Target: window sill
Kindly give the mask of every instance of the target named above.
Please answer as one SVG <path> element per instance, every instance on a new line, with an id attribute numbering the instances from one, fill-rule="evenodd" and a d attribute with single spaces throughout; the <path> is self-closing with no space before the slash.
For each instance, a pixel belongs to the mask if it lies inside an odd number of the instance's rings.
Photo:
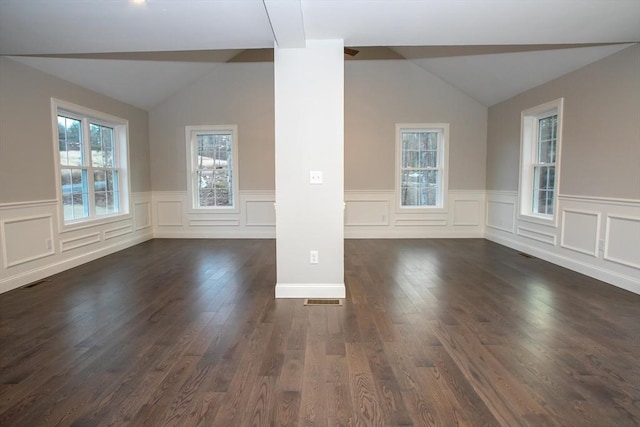
<path id="1" fill-rule="evenodd" d="M 539 216 L 523 214 L 519 214 L 518 219 L 519 221 L 531 223 L 545 226 L 550 227 L 557 228 L 557 217 L 553 217 L 551 218 Z"/>
<path id="2" fill-rule="evenodd" d="M 82 229 L 91 228 L 107 224 L 129 220 L 133 217 L 130 213 L 122 213 L 120 214 L 112 215 L 101 218 L 97 218 L 85 220 L 69 223 L 62 222 L 61 227 L 61 233 L 71 232 Z"/>

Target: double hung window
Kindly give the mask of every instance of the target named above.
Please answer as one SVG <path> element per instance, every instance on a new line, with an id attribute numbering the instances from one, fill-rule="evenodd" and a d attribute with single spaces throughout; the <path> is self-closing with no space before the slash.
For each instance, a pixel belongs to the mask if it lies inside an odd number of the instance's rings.
<path id="1" fill-rule="evenodd" d="M 237 205 L 238 180 L 237 175 L 237 128 L 234 124 L 225 126 L 186 126 L 186 137 L 188 144 L 188 161 L 189 189 L 192 210 L 218 209 L 235 209 Z"/>
<path id="2" fill-rule="evenodd" d="M 562 99 L 560 99 L 522 112 L 521 168 L 520 187 L 520 215 L 536 217 L 545 220 L 555 220 L 557 200 L 562 121 Z"/>
<path id="3" fill-rule="evenodd" d="M 397 187 L 396 191 L 399 198 L 399 208 L 443 208 L 446 195 L 447 183 L 447 149 L 448 125 L 444 124 L 396 125 Z"/>
<path id="4" fill-rule="evenodd" d="M 55 124 L 56 129 L 55 142 L 62 215 L 65 224 L 74 223 L 104 218 L 128 212 L 128 176 L 126 140 L 127 130 L 127 121 L 104 114 L 54 100 Z"/>

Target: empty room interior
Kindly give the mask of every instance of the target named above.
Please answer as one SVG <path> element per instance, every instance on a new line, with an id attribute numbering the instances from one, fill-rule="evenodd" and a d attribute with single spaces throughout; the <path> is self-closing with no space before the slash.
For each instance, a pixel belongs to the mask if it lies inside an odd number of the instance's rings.
<path id="1" fill-rule="evenodd" d="M 201 0 L 48 0 L 0 1 L 0 426 L 70 425 L 77 426 L 351 426 L 637 426 L 640 421 L 640 3 L 636 0 L 478 0 Z"/>

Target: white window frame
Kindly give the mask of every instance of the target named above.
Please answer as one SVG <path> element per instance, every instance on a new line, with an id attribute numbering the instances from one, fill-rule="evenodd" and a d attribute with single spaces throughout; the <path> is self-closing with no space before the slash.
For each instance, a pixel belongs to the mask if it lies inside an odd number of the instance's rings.
<path id="1" fill-rule="evenodd" d="M 396 137 L 395 158 L 395 181 L 396 211 L 405 213 L 412 212 L 447 212 L 448 194 L 449 156 L 449 123 L 397 123 L 395 131 Z M 402 169 L 402 133 L 407 131 L 424 132 L 439 132 L 438 145 L 438 169 L 440 173 L 440 183 L 435 206 L 402 206 L 402 200 L 401 177 Z"/>
<path id="2" fill-rule="evenodd" d="M 51 98 L 52 134 L 55 168 L 57 200 L 58 208 L 58 221 L 61 231 L 67 231 L 99 225 L 131 218 L 130 194 L 131 194 L 129 171 L 128 128 L 128 120 L 55 98 Z M 81 130 L 83 134 L 83 156 L 87 159 L 87 163 L 73 169 L 87 169 L 87 177 L 89 212 L 88 217 L 66 221 L 64 217 L 64 209 L 61 178 L 61 162 L 59 150 L 58 115 L 62 115 L 82 121 Z M 106 126 L 113 128 L 114 144 L 115 168 L 110 168 L 118 171 L 118 199 L 119 211 L 111 214 L 96 215 L 95 205 L 93 168 L 91 160 L 89 125 L 94 124 Z"/>
<path id="3" fill-rule="evenodd" d="M 188 204 L 188 211 L 192 213 L 235 213 L 239 212 L 239 179 L 238 156 L 238 129 L 237 125 L 209 125 L 191 126 L 185 126 L 185 131 L 187 170 L 187 182 L 189 203 Z M 232 180 L 232 206 L 211 206 L 199 207 L 198 202 L 197 158 L 197 139 L 195 138 L 198 134 L 215 133 L 230 133 L 232 134 L 232 168 L 231 172 Z"/>
<path id="4" fill-rule="evenodd" d="M 526 110 L 521 113 L 521 131 L 519 197 L 519 219 L 557 227 L 558 221 L 558 199 L 561 168 L 561 152 L 563 129 L 563 110 L 564 98 L 560 98 Z M 538 124 L 539 120 L 549 117 L 557 114 L 557 133 L 556 144 L 553 209 L 553 214 L 551 215 L 537 213 L 533 211 L 534 203 L 534 170 L 537 165 L 538 139 Z"/>

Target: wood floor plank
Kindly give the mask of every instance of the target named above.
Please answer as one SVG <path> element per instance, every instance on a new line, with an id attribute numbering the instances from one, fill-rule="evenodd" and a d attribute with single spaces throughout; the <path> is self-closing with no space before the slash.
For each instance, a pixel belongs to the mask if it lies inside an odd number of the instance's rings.
<path id="1" fill-rule="evenodd" d="M 52 276 L 38 286 L 14 290 L 0 295 L 0 426 L 215 426 L 442 426 L 640 426 L 640 296 L 481 239 L 378 239 L 345 241 L 345 279 L 347 295 L 342 306 L 304 306 L 301 299 L 273 299 L 276 277 L 274 240 L 186 239 L 155 239 Z"/>

